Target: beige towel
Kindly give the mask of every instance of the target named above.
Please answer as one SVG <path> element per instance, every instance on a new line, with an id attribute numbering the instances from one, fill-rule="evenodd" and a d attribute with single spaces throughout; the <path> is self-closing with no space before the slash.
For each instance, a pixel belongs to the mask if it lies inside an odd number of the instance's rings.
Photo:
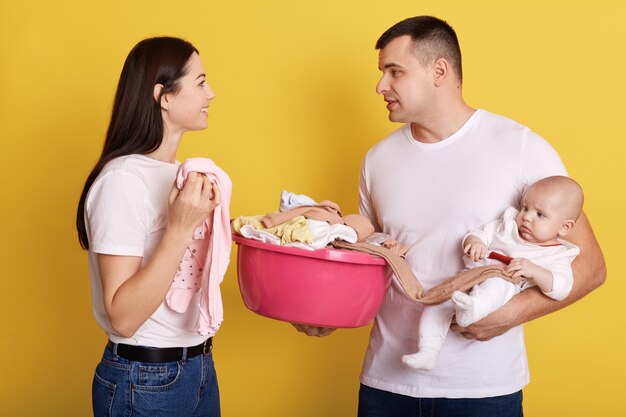
<path id="1" fill-rule="evenodd" d="M 334 241 L 333 246 L 337 248 L 353 250 L 379 256 L 383 258 L 392 269 L 403 289 L 408 296 L 423 304 L 438 304 L 448 300 L 454 291 L 466 291 L 490 277 L 498 277 L 517 284 L 521 281 L 521 278 L 514 278 L 504 271 L 504 265 L 489 265 L 465 270 L 454 276 L 447 279 L 436 286 L 425 292 L 419 281 L 410 268 L 406 260 L 392 250 L 384 247 L 366 243 L 357 243 L 353 244 L 342 241 Z"/>

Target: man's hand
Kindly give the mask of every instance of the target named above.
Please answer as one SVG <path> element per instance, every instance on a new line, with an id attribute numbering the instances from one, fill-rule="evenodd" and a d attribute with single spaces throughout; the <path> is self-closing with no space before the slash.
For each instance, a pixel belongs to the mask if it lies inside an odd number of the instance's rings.
<path id="1" fill-rule="evenodd" d="M 328 335 L 332 333 L 332 332 L 336 330 L 335 328 L 319 327 L 312 326 L 308 325 L 299 324 L 291 323 L 298 331 L 304 333 L 309 336 L 323 337 Z"/>
<path id="2" fill-rule="evenodd" d="M 450 330 L 459 334 L 467 339 L 486 341 L 503 334 L 510 329 L 521 323 L 515 322 L 515 316 L 513 312 L 511 300 L 499 309 L 482 319 L 466 327 L 460 327 L 453 319 Z"/>

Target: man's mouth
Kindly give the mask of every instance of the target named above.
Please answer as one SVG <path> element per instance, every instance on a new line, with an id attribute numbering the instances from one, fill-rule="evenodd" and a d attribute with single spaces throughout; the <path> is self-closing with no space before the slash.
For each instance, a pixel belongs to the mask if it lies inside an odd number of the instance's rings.
<path id="1" fill-rule="evenodd" d="M 397 106 L 397 100 L 389 99 L 385 98 L 385 102 L 387 102 L 388 103 L 386 107 L 388 110 L 392 110 L 393 108 Z"/>

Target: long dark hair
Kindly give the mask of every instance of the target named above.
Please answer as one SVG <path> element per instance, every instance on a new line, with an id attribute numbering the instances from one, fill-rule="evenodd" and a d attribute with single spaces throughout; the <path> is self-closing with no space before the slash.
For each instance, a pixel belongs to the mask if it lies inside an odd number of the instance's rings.
<path id="1" fill-rule="evenodd" d="M 162 144 L 164 129 L 160 101 L 154 99 L 153 94 L 155 84 L 163 84 L 161 95 L 168 93 L 177 93 L 180 88 L 179 81 L 188 71 L 187 63 L 192 54 L 199 51 L 190 43 L 181 39 L 170 37 L 158 37 L 142 40 L 132 49 L 127 57 L 122 70 L 114 100 L 111 118 L 107 131 L 102 154 L 87 178 L 79 201 L 76 220 L 79 242 L 84 249 L 90 249 L 85 222 L 85 200 L 90 188 L 106 164 L 116 157 L 133 154 L 145 154 L 155 151 Z"/>

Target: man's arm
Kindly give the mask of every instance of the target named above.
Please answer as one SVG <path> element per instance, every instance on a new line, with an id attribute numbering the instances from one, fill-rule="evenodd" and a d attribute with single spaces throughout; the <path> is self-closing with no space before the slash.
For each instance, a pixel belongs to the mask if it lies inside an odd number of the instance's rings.
<path id="1" fill-rule="evenodd" d="M 305 333 L 306 335 L 311 336 L 322 337 L 327 336 L 337 329 L 334 328 L 320 327 L 291 323 L 296 329 L 299 332 Z"/>
<path id="2" fill-rule="evenodd" d="M 514 327 L 565 307 L 580 299 L 604 283 L 606 276 L 606 268 L 602 252 L 586 216 L 583 212 L 571 232 L 566 239 L 579 247 L 581 252 L 576 258 L 572 264 L 574 279 L 573 287 L 568 297 L 561 301 L 554 300 L 546 296 L 537 288 L 531 288 L 526 290 L 514 297 L 500 309 L 481 320 L 463 329 L 454 322 L 451 327 L 452 331 L 461 333 L 463 337 L 470 339 L 487 340 L 500 335 Z"/>

